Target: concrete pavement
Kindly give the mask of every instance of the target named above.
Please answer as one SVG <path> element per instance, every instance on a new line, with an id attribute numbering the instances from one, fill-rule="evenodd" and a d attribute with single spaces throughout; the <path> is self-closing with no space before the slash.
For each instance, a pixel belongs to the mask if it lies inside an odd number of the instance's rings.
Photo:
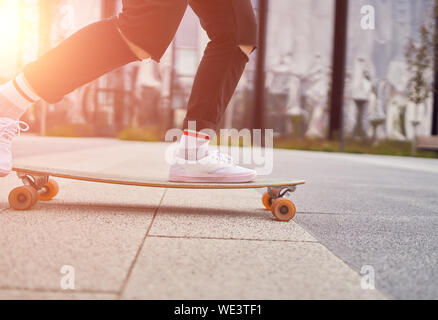
<path id="1" fill-rule="evenodd" d="M 0 299 L 16 298 L 33 299 L 323 299 L 364 299 L 437 297 L 436 270 L 436 188 L 429 184 L 434 180 L 435 161 L 428 162 L 429 172 L 417 171 L 410 168 L 391 168 L 384 157 L 378 158 L 384 165 L 337 155 L 289 151 L 277 151 L 273 176 L 305 178 L 309 183 L 292 196 L 299 210 L 295 222 L 278 224 L 262 207 L 259 193 L 253 190 L 231 191 L 222 190 L 210 191 L 167 190 L 97 184 L 59 179 L 61 190 L 57 199 L 47 203 L 39 203 L 31 212 L 14 212 L 8 208 L 7 193 L 21 183 L 12 175 L 0 181 L 0 244 L 2 251 L 0 258 Z M 122 142 L 115 140 L 42 138 L 23 136 L 14 144 L 17 161 L 40 165 L 150 177 L 166 177 L 168 167 L 162 160 L 166 145 Z M 377 290 L 362 290 L 360 270 L 365 265 L 371 265 L 375 270 Z M 61 288 L 61 268 L 66 265 L 75 267 L 75 291 L 66 291 Z M 410 186 L 405 191 L 401 181 Z M 415 169 L 415 163 L 408 164 Z"/>
<path id="2" fill-rule="evenodd" d="M 299 192 L 293 197 L 300 205 L 301 214 L 296 217 L 295 221 L 355 270 L 359 272 L 364 265 L 372 265 L 375 271 L 376 286 L 389 297 L 399 299 L 438 299 L 438 161 L 434 159 L 423 159 L 377 156 L 278 151 L 276 155 L 276 167 L 272 176 L 278 176 L 298 172 L 308 180 L 308 187 L 305 192 Z"/>

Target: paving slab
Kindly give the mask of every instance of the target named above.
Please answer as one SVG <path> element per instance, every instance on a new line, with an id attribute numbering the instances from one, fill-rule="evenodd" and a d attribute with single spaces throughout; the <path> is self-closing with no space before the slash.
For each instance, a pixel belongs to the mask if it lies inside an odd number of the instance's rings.
<path id="1" fill-rule="evenodd" d="M 133 299 L 269 299 L 384 299 L 382 295 L 375 291 L 361 289 L 359 275 L 334 256 L 322 245 L 314 243 L 303 243 L 264 241 L 223 240 L 159 238 L 148 238 L 137 261 L 122 298 Z"/>
<path id="2" fill-rule="evenodd" d="M 2 210 L 5 210 L 9 208 L 8 199 L 9 192 L 14 188 L 18 186 L 21 186 L 22 184 L 15 176 L 11 175 L 10 176 L 2 178 L 1 177 L 0 186 L 0 215 Z"/>
<path id="3" fill-rule="evenodd" d="M 268 240 L 299 241 L 317 241 L 312 237 L 293 221 L 289 223 L 281 223 L 275 220 L 271 212 L 264 209 L 260 194 L 253 190 L 168 190 L 149 234 L 179 237 L 199 237 L 214 238 Z"/>
<path id="4" fill-rule="evenodd" d="M 132 262 L 144 238 L 146 231 L 152 220 L 153 209 L 139 209 L 84 206 L 62 206 L 42 205 L 29 212 L 3 211 L 0 215 L 0 244 L 2 251 L 0 258 L 0 288 L 9 287 L 29 289 L 48 289 L 55 290 L 60 289 L 60 282 L 63 276 L 61 269 L 65 265 L 75 267 L 76 289 L 92 291 L 118 291 L 122 286 Z"/>
<path id="5" fill-rule="evenodd" d="M 0 244 L 2 251 L 0 258 L 0 288 L 11 288 L 33 290 L 59 290 L 62 275 L 59 270 L 65 265 L 74 266 L 76 275 L 76 289 L 84 291 L 104 291 L 117 292 L 123 285 L 129 269 L 151 223 L 154 214 L 161 200 L 164 190 L 151 190 L 147 192 L 142 188 L 86 183 L 62 179 L 57 180 L 60 186 L 60 192 L 57 199 L 46 203 L 40 202 L 29 212 L 19 212 L 8 210 L 7 193 L 15 186 L 20 185 L 19 179 L 12 175 L 2 180 L 1 188 L 3 196 L 0 202 Z M 57 157 L 45 156 L 20 159 L 36 165 L 62 166 L 84 170 L 108 170 L 119 167 L 121 163 L 132 157 L 133 148 L 129 145 L 124 148 L 118 149 L 114 147 L 57 154 Z M 99 157 L 107 158 L 104 163 Z"/>
<path id="6" fill-rule="evenodd" d="M 56 292 L 40 291 L 18 290 L 0 290 L 0 300 L 113 300 L 117 299 L 117 295 L 108 293 L 89 293 L 67 292 Z"/>
<path id="7" fill-rule="evenodd" d="M 13 142 L 12 148 L 14 159 L 44 154 L 52 156 L 59 153 L 77 151 L 82 151 L 86 149 L 91 149 L 95 148 L 116 146 L 121 145 L 125 145 L 126 141 L 121 141 L 117 139 L 103 138 L 78 138 L 56 137 L 46 137 L 29 134 L 22 134 L 15 138 Z"/>
<path id="8" fill-rule="evenodd" d="M 15 165 L 23 164 L 53 168 L 67 168 L 71 170 L 78 170 L 101 171 L 133 158 L 141 159 L 138 154 L 150 152 L 146 147 L 142 148 L 140 144 L 130 142 L 122 145 L 106 147 L 97 147 L 95 148 L 69 152 L 63 152 L 61 153 L 18 158 L 14 162 Z M 147 162 L 143 161 L 146 167 Z"/>

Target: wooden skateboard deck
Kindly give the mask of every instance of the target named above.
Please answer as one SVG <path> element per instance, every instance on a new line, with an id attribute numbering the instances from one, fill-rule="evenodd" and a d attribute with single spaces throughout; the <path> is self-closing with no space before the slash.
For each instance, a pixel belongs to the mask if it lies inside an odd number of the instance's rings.
<path id="1" fill-rule="evenodd" d="M 12 169 L 17 173 L 33 175 L 34 176 L 47 176 L 75 180 L 112 184 L 138 186 L 157 188 L 171 188 L 194 189 L 253 189 L 271 187 L 294 186 L 305 184 L 305 181 L 301 180 L 271 179 L 261 179 L 248 183 L 185 183 L 171 182 L 164 180 L 154 179 L 150 179 L 139 177 L 131 177 L 102 173 L 97 173 L 60 169 L 43 168 L 39 167 L 23 166 Z"/>
<path id="2" fill-rule="evenodd" d="M 298 186 L 307 183 L 303 180 L 281 179 L 257 179 L 256 181 L 247 183 L 186 183 L 172 182 L 162 179 L 149 179 L 146 177 L 132 177 L 101 173 L 96 173 L 71 170 L 26 166 L 22 165 L 12 168 L 23 182 L 24 186 L 12 190 L 9 196 L 9 202 L 12 208 L 19 210 L 29 210 L 36 204 L 38 200 L 45 201 L 53 199 L 58 193 L 59 187 L 56 181 L 50 178 L 59 178 L 90 182 L 123 185 L 157 188 L 192 189 L 254 189 L 269 188 L 263 197 L 263 203 L 267 209 L 271 210 L 276 218 L 281 221 L 289 221 L 294 217 L 296 210 L 294 205 L 291 201 L 284 198 L 287 193 L 294 192 Z"/>

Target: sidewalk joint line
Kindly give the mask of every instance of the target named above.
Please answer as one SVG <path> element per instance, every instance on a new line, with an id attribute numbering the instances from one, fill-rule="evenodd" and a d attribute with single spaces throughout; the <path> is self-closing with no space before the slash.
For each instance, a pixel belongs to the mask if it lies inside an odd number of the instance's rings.
<path id="1" fill-rule="evenodd" d="M 227 238 L 213 237 L 191 236 L 176 236 L 156 235 L 150 235 L 147 237 L 152 238 L 157 238 L 178 239 L 190 239 L 211 240 L 224 240 L 233 241 L 231 240 L 238 241 L 248 241 L 269 242 L 278 242 L 299 243 L 310 243 L 319 244 L 321 243 L 317 241 L 303 240 L 291 240 L 269 239 L 261 239 L 239 238 Z"/>
<path id="2" fill-rule="evenodd" d="M 145 235 L 138 249 L 133 261 L 132 262 L 128 270 L 128 272 L 123 283 L 121 288 L 118 294 L 117 298 L 120 299 L 127 285 L 134 268 L 135 265 L 140 255 L 146 241 L 147 237 L 148 237 L 151 230 L 156 217 L 161 206 L 164 200 L 164 198 L 168 190 L 169 189 L 165 189 L 163 193 L 159 203 L 154 211 L 153 217 L 152 218 Z"/>
<path id="3" fill-rule="evenodd" d="M 327 212 L 329 213 L 321 212 L 297 212 L 297 215 L 351 215 L 355 213 L 339 213 Z"/>
<path id="4" fill-rule="evenodd" d="M 22 291 L 40 293 L 53 293 L 74 294 L 112 294 L 117 295 L 118 291 L 113 290 L 115 291 L 109 290 L 110 291 L 94 290 L 68 290 L 54 289 L 46 288 L 48 289 L 38 288 L 32 288 L 16 287 L 4 286 L 0 286 L 0 291 Z"/>

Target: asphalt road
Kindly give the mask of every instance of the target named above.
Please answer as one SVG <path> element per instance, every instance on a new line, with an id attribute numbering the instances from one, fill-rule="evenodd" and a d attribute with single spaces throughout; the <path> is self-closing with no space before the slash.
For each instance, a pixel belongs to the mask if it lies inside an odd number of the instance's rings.
<path id="1" fill-rule="evenodd" d="M 297 176 L 307 179 L 309 185 L 294 196 L 301 207 L 295 221 L 321 242 L 330 250 L 358 272 L 365 266 L 372 266 L 375 271 L 376 287 L 389 297 L 399 299 L 438 299 L 438 160 L 374 156 L 348 155 L 336 155 L 321 153 L 278 151 L 276 155 L 274 177 Z"/>
<path id="2" fill-rule="evenodd" d="M 272 176 L 282 178 L 289 177 L 306 179 L 309 183 L 292 196 L 298 206 L 298 213 L 295 221 L 317 239 L 333 253 L 359 273 L 363 266 L 372 266 L 375 271 L 375 282 L 377 289 L 391 298 L 400 299 L 438 299 L 438 160 L 319 153 L 277 150 L 275 154 L 275 167 Z M 35 140 L 19 139 L 14 146 L 14 153 L 17 158 L 33 155 L 61 152 L 121 144 L 118 140 L 100 139 L 71 140 L 67 144 L 65 139 L 52 139 L 49 146 L 45 138 L 35 144 Z"/>

